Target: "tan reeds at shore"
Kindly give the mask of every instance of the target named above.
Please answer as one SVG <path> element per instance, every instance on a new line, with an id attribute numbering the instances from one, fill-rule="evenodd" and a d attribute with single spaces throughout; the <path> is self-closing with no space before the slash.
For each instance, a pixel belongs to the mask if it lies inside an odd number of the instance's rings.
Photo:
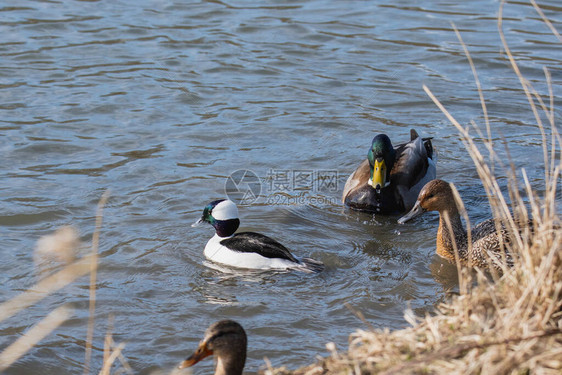
<path id="1" fill-rule="evenodd" d="M 551 217 L 541 216 L 541 222 L 533 236 L 533 245 L 513 249 L 521 256 L 512 269 L 494 282 L 481 273 L 477 274 L 477 286 L 470 288 L 470 273 L 466 268 L 461 270 L 459 277 L 463 280 L 465 290 L 450 302 L 439 305 L 435 315 L 417 319 L 409 309 L 405 314 L 405 318 L 413 327 L 396 331 L 380 330 L 359 331 L 351 335 L 348 353 L 337 353 L 334 345 L 327 345 L 330 356 L 313 365 L 293 371 L 269 368 L 266 374 L 385 374 L 560 374 L 562 370 L 562 234 L 560 230 L 558 217 L 551 211 Z M 540 204 L 541 200 L 535 199 L 535 204 Z"/>
<path id="2" fill-rule="evenodd" d="M 93 317 L 95 310 L 95 299 L 98 247 L 102 218 L 102 210 L 107 201 L 109 195 L 106 191 L 99 201 L 96 217 L 96 227 L 92 239 L 91 253 L 75 261 L 76 251 L 79 243 L 77 230 L 72 227 L 65 226 L 58 229 L 52 234 L 41 237 L 38 241 L 34 255 L 34 261 L 40 276 L 44 276 L 45 271 L 42 267 L 52 261 L 65 264 L 64 268 L 43 278 L 37 283 L 24 292 L 8 301 L 0 303 L 0 322 L 18 314 L 22 310 L 30 307 L 49 295 L 58 291 L 83 276 L 90 274 L 90 314 L 85 351 L 84 373 L 89 373 L 90 369 L 91 350 L 94 333 L 93 324 Z M 71 317 L 72 313 L 71 307 L 64 305 L 52 311 L 23 335 L 0 353 L 0 372 L 8 368 L 31 349 L 45 337 Z M 109 329 L 105 339 L 103 363 L 99 375 L 109 375 L 117 359 L 121 366 L 118 372 L 131 374 L 134 373 L 121 353 L 125 345 L 121 343 L 116 345 L 113 340 Z"/>
<path id="3" fill-rule="evenodd" d="M 495 218 L 506 225 L 514 241 L 506 248 L 515 255 L 515 263 L 512 269 L 504 269 L 503 275 L 492 274 L 492 279 L 477 269 L 475 274 L 476 280 L 472 280 L 474 273 L 458 265 L 460 294 L 447 303 L 440 304 L 432 316 L 416 317 L 410 309 L 405 312 L 405 319 L 413 326 L 400 330 L 360 330 L 350 336 L 350 344 L 347 352 L 338 353 L 332 343 L 327 345 L 330 355 L 307 367 L 293 371 L 268 367 L 265 373 L 269 375 L 296 374 L 517 374 L 562 374 L 562 233 L 560 220 L 556 208 L 556 197 L 562 171 L 561 140 L 554 121 L 553 99 L 549 72 L 545 69 L 546 80 L 549 86 L 550 103 L 545 103 L 531 85 L 521 74 L 505 40 L 502 29 L 502 3 L 498 18 L 498 26 L 507 57 L 520 81 L 542 136 L 542 149 L 545 173 L 543 193 L 539 196 L 531 186 L 524 170 L 518 171 L 508 165 L 503 172 L 510 180 L 507 200 L 496 179 L 494 165 L 502 163 L 495 153 L 484 99 L 475 69 L 467 49 L 462 42 L 475 78 L 484 114 L 487 137 L 475 124 L 465 128 L 458 123 L 426 86 L 425 91 L 459 131 L 483 183 Z M 484 158 L 474 137 L 484 139 L 483 144 L 489 155 Z M 543 125 L 542 118 L 547 118 L 548 126 Z M 534 9 L 540 10 L 533 0 Z M 520 189 L 526 193 L 524 199 Z M 527 220 L 532 217 L 532 224 Z"/>
<path id="4" fill-rule="evenodd" d="M 72 312 L 67 306 L 61 306 L 51 312 L 43 319 L 30 329 L 28 331 L 0 353 L 0 373 L 9 367 L 29 350 L 71 316 Z"/>

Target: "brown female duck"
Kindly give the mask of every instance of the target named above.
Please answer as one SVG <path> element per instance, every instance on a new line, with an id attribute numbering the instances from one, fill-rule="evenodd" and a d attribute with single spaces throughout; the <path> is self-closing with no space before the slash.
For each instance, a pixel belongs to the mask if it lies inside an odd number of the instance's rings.
<path id="1" fill-rule="evenodd" d="M 241 375 L 245 364 L 247 347 L 247 339 L 246 334 L 241 325 L 234 321 L 230 320 L 222 320 L 211 325 L 207 330 L 204 338 L 200 343 L 196 351 L 188 358 L 179 365 L 180 369 L 192 366 L 201 360 L 211 355 L 214 355 L 216 363 L 215 375 Z"/>
<path id="2" fill-rule="evenodd" d="M 468 246 L 468 236 L 465 228 L 462 223 L 450 183 L 438 179 L 429 182 L 422 189 L 414 206 L 411 211 L 397 221 L 401 224 L 427 211 L 439 211 L 439 225 L 437 233 L 436 250 L 437 254 L 455 263 L 455 245 L 458 251 L 459 258 L 462 264 L 486 269 L 491 263 L 495 269 L 501 269 L 501 265 L 506 263 L 511 266 L 512 261 L 509 253 L 502 250 L 503 246 L 509 242 L 508 234 L 502 224 L 498 233 L 494 219 L 489 219 L 480 223 L 471 229 L 471 247 Z M 451 234 L 445 218 L 445 212 L 448 216 L 452 230 Z"/>

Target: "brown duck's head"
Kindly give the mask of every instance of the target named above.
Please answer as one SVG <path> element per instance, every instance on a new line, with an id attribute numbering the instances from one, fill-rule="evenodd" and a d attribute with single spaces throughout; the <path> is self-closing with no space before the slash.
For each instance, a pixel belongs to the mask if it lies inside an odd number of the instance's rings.
<path id="1" fill-rule="evenodd" d="M 451 186 L 448 182 L 438 179 L 436 179 L 429 182 L 423 187 L 418 196 L 418 198 L 412 210 L 398 220 L 399 223 L 402 224 L 411 219 L 418 216 L 427 211 L 437 211 L 441 213 L 445 211 L 456 212 L 457 208 L 453 192 Z"/>
<path id="2" fill-rule="evenodd" d="M 189 357 L 179 365 L 180 369 L 192 366 L 210 355 L 214 355 L 218 363 L 221 367 L 225 367 L 228 374 L 241 372 L 246 360 L 247 340 L 246 333 L 240 324 L 231 320 L 222 320 L 211 325 L 207 330 L 204 339 L 200 342 L 196 351 Z M 228 371 L 228 368 L 237 370 Z"/>

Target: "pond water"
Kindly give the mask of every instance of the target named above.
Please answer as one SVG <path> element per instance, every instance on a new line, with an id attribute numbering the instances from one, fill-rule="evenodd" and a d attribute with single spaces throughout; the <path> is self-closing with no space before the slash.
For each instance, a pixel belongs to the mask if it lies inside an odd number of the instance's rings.
<path id="1" fill-rule="evenodd" d="M 339 203 L 345 180 L 365 157 L 372 137 L 382 131 L 397 143 L 408 139 L 410 127 L 431 138 L 438 154 L 437 175 L 457 185 L 474 223 L 490 215 L 486 197 L 471 160 L 456 131 L 421 88 L 425 83 L 462 124 L 484 123 L 474 78 L 451 24 L 457 25 L 478 70 L 498 152 L 506 158 L 503 141 L 507 141 L 514 166 L 526 169 L 536 191 L 544 191 L 541 134 L 502 47 L 497 25 L 498 1 L 304 1 L 137 1 L 24 1 L 0 6 L 0 252 L 0 301 L 9 300 L 39 280 L 32 258 L 37 239 L 63 225 L 74 225 L 87 245 L 94 233 L 96 204 L 106 188 L 112 191 L 102 219 L 92 371 L 99 371 L 108 318 L 114 316 L 113 339 L 127 343 L 123 354 L 137 374 L 173 368 L 195 349 L 209 323 L 229 317 L 243 324 L 250 338 L 246 373 L 257 373 L 267 357 L 274 366 L 298 367 L 313 362 L 316 355 L 326 355 L 325 343 L 333 342 L 344 351 L 350 332 L 367 327 L 353 312 L 360 311 L 372 327 L 396 329 L 408 326 L 402 315 L 407 307 L 424 316 L 457 287 L 456 270 L 433 254 L 438 217 L 433 213 L 400 227 L 395 216 L 385 217 L 350 211 Z M 190 228 L 209 201 L 226 197 L 225 186 L 230 175 L 239 178 L 242 170 L 259 176 L 258 183 L 229 185 L 229 193 L 260 190 L 257 199 L 240 206 L 241 229 L 262 232 L 280 241 L 296 254 L 323 261 L 328 269 L 319 274 L 221 271 L 204 262 L 203 247 L 214 231 L 209 227 Z M 44 339 L 5 373 L 77 374 L 82 372 L 88 315 L 89 277 L 84 277 L 0 324 L 2 350 L 53 309 L 67 302 L 75 309 L 72 318 Z M 504 6 L 504 32 L 524 75 L 543 96 L 549 94 L 542 67 L 549 67 L 555 99 L 555 117 L 560 118 L 562 63 L 561 45 L 528 2 L 517 2 Z M 562 8 L 557 0 L 540 1 L 546 16 L 562 31 Z M 212 360 L 195 365 L 194 374 L 210 373 Z"/>

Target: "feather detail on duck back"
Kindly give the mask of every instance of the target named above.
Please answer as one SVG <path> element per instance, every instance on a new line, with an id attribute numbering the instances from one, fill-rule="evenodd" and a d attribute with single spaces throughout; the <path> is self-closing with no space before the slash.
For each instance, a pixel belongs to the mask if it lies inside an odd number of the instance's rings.
<path id="1" fill-rule="evenodd" d="M 242 233 L 237 233 L 232 236 L 221 241 L 222 245 L 227 247 L 232 250 L 243 253 L 257 253 L 262 256 L 268 258 L 276 258 L 285 259 L 294 262 L 299 262 L 290 252 L 287 248 L 275 240 L 267 236 L 253 232 L 240 232 Z"/>

